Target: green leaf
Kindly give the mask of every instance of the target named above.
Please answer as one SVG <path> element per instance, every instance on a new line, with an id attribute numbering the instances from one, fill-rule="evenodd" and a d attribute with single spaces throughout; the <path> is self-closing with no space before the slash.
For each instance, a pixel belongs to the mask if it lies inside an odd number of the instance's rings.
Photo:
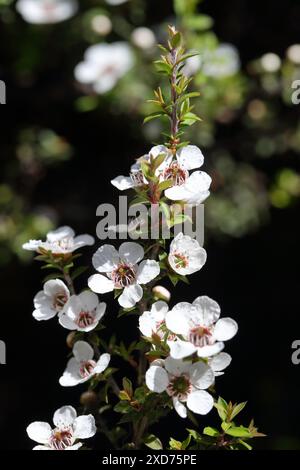
<path id="1" fill-rule="evenodd" d="M 213 25 L 213 20 L 210 16 L 202 14 L 201 15 L 193 16 L 185 18 L 184 23 L 185 27 L 189 29 L 200 31 L 204 31 L 211 28 Z"/>
<path id="2" fill-rule="evenodd" d="M 171 41 L 170 41 L 173 48 L 178 48 L 180 45 L 182 41 L 182 37 L 180 32 L 177 32 L 171 39 Z"/>
<path id="3" fill-rule="evenodd" d="M 248 450 L 252 450 L 252 446 L 250 445 L 246 442 L 240 439 L 237 441 Z"/>
<path id="4" fill-rule="evenodd" d="M 170 448 L 175 450 L 182 450 L 182 444 L 181 442 L 174 439 L 175 438 L 170 438 L 169 443 Z"/>
<path id="5" fill-rule="evenodd" d="M 155 450 L 159 450 L 163 449 L 163 446 L 159 438 L 152 434 L 149 434 L 143 441 L 145 445 L 151 449 Z"/>
<path id="6" fill-rule="evenodd" d="M 159 113 L 155 112 L 157 113 L 153 113 L 146 117 L 143 122 L 144 124 L 152 120 L 160 117 L 165 115 L 165 113 L 161 112 Z"/>
<path id="7" fill-rule="evenodd" d="M 131 397 L 128 395 L 126 391 L 122 390 L 121 390 L 119 394 L 119 396 L 120 400 L 131 401 Z"/>
<path id="8" fill-rule="evenodd" d="M 217 403 L 215 403 L 215 408 L 216 406 L 219 415 L 222 420 L 222 421 L 226 421 L 227 417 L 227 409 L 228 405 L 226 401 L 221 397 L 220 396 Z"/>
<path id="9" fill-rule="evenodd" d="M 130 398 L 131 397 L 133 396 L 133 390 L 132 383 L 128 378 L 124 377 L 122 381 L 123 386 L 124 390 Z"/>
<path id="10" fill-rule="evenodd" d="M 248 402 L 242 402 L 242 403 L 235 405 L 234 406 L 230 416 L 231 421 L 232 420 L 243 410 L 247 403 Z"/>
<path id="11" fill-rule="evenodd" d="M 225 433 L 229 430 L 232 425 L 232 424 L 230 421 L 229 423 L 224 421 L 224 422 L 221 423 L 221 426 L 223 430 Z"/>
<path id="12" fill-rule="evenodd" d="M 238 426 L 240 427 L 229 427 L 231 428 L 227 430 L 226 433 L 227 434 L 234 437 L 249 438 L 253 437 L 252 436 L 251 433 L 248 429 L 243 426 Z"/>
<path id="13" fill-rule="evenodd" d="M 215 428 L 211 427 L 205 427 L 203 431 L 203 434 L 213 437 L 216 437 L 220 435 L 219 431 Z"/>

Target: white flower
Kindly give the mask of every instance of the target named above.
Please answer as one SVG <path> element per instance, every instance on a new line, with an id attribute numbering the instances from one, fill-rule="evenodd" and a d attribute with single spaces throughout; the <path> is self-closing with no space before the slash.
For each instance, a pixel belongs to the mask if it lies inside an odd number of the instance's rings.
<path id="1" fill-rule="evenodd" d="M 218 46 L 215 50 L 206 52 L 204 56 L 202 72 L 207 76 L 211 76 L 217 78 L 223 78 L 234 75 L 239 71 L 240 65 L 240 61 L 238 52 L 236 48 L 232 45 L 223 43 Z"/>
<path id="2" fill-rule="evenodd" d="M 288 59 L 296 64 L 300 64 L 300 44 L 294 44 L 290 46 L 289 46 L 286 52 Z"/>
<path id="3" fill-rule="evenodd" d="M 211 178 L 207 173 L 200 171 L 195 171 L 190 175 L 188 171 L 201 167 L 204 161 L 203 155 L 201 151 L 197 146 L 191 145 L 187 145 L 177 152 L 175 161 L 169 158 L 165 162 L 165 166 L 161 176 L 163 180 L 169 180 L 173 181 L 173 186 L 165 190 L 165 195 L 169 200 L 182 201 L 188 204 L 201 204 L 209 195 L 209 189 L 211 182 Z"/>
<path id="4" fill-rule="evenodd" d="M 108 16 L 101 14 L 96 14 L 91 20 L 91 26 L 93 30 L 94 31 L 100 35 L 104 36 L 110 33 L 112 29 L 112 24 L 110 19 Z"/>
<path id="5" fill-rule="evenodd" d="M 43 287 L 43 290 L 38 292 L 34 298 L 34 305 L 35 309 L 33 313 L 33 317 L 37 320 L 47 320 L 53 318 L 57 313 L 61 311 L 68 300 L 70 296 L 69 290 L 62 280 L 58 279 L 50 280 L 45 283 Z"/>
<path id="6" fill-rule="evenodd" d="M 281 60 L 279 56 L 277 54 L 273 53 L 266 53 L 260 58 L 261 65 L 264 71 L 271 73 L 278 72 L 276 71 L 280 70 L 281 64 Z"/>
<path id="7" fill-rule="evenodd" d="M 76 236 L 74 230 L 68 226 L 63 226 L 53 231 L 51 231 L 47 234 L 46 241 L 36 240 L 31 240 L 23 245 L 23 249 L 27 250 L 32 251 L 40 252 L 40 248 L 44 250 L 50 251 L 54 254 L 67 254 L 71 253 L 76 250 L 85 246 L 94 244 L 94 238 L 87 234 Z"/>
<path id="8" fill-rule="evenodd" d="M 187 302 L 178 303 L 166 316 L 166 325 L 169 330 L 183 338 L 183 340 L 179 338 L 175 341 L 170 342 L 170 354 L 173 358 L 180 359 L 191 355 L 197 351 L 198 357 L 207 357 L 212 356 L 218 353 L 223 349 L 224 345 L 223 341 L 231 339 L 236 333 L 238 329 L 237 323 L 232 318 L 225 318 L 219 319 L 220 315 L 220 307 L 215 301 L 206 296 L 200 296 L 191 304 Z"/>
<path id="9" fill-rule="evenodd" d="M 77 0 L 18 0 L 16 4 L 16 10 L 20 13 L 24 20 L 30 23 L 37 24 L 46 24 L 57 23 L 68 19 L 74 15 L 78 9 L 78 4 Z"/>
<path id="10" fill-rule="evenodd" d="M 212 357 L 208 357 L 208 364 L 212 369 L 214 372 L 215 377 L 223 375 L 225 373 L 223 372 L 230 364 L 232 359 L 230 355 L 224 352 L 220 352 L 220 353 Z"/>
<path id="11" fill-rule="evenodd" d="M 72 295 L 64 307 L 63 311 L 59 315 L 59 323 L 65 328 L 71 330 L 83 331 L 88 332 L 95 328 L 104 314 L 106 309 L 106 304 L 103 302 L 99 303 L 98 296 L 89 291 L 84 291 L 78 295 Z"/>
<path id="12" fill-rule="evenodd" d="M 139 27 L 135 29 L 134 30 L 131 35 L 132 42 L 138 47 L 142 49 L 147 49 L 151 48 L 155 45 L 156 39 L 154 34 L 152 30 L 146 27 Z"/>
<path id="13" fill-rule="evenodd" d="M 139 318 L 139 328 L 142 334 L 146 337 L 150 338 L 154 335 L 156 335 L 163 339 L 165 338 L 166 330 L 165 318 L 169 308 L 167 303 L 163 301 L 158 301 L 153 303 L 150 311 L 145 311 Z M 172 340 L 174 335 L 168 334 L 168 341 Z"/>
<path id="14" fill-rule="evenodd" d="M 118 251 L 111 245 L 103 245 L 97 250 L 92 259 L 93 265 L 98 272 L 107 274 L 96 274 L 91 276 L 88 281 L 89 288 L 97 293 L 104 293 L 113 291 L 115 289 L 123 289 L 122 293 L 118 298 L 119 303 L 122 307 L 127 308 L 133 307 L 136 303 L 140 301 L 143 295 L 143 290 L 141 286 L 148 283 L 158 276 L 160 269 L 159 264 L 156 260 L 147 259 L 141 262 L 144 256 L 144 249 L 137 243 L 131 242 L 122 243 Z"/>
<path id="15" fill-rule="evenodd" d="M 197 73 L 199 70 L 201 66 L 202 62 L 200 55 L 195 55 L 193 56 L 188 58 L 185 62 L 185 64 L 183 68 L 183 73 L 189 77 Z"/>
<path id="16" fill-rule="evenodd" d="M 186 418 L 187 414 L 187 408 L 198 414 L 205 415 L 213 408 L 213 399 L 211 395 L 205 391 L 208 388 L 214 383 L 214 375 L 213 371 L 208 365 L 201 361 L 192 364 L 181 360 L 175 360 L 169 356 L 164 362 L 164 367 L 162 367 L 162 361 L 158 362 L 154 361 L 146 373 L 146 385 L 151 391 L 159 393 L 166 391 L 170 397 L 172 397 L 174 407 L 177 412 L 182 418 Z"/>
<path id="17" fill-rule="evenodd" d="M 168 257 L 168 261 L 173 270 L 177 273 L 183 275 L 188 275 L 196 272 L 200 270 L 204 265 L 206 261 L 207 257 L 206 250 L 200 246 L 197 240 L 193 239 L 189 236 L 179 233 L 170 244 L 170 249 Z"/>
<path id="18" fill-rule="evenodd" d="M 73 357 L 69 360 L 65 371 L 59 381 L 60 385 L 68 387 L 69 386 L 73 386 L 88 381 L 91 377 L 104 371 L 108 366 L 110 359 L 110 355 L 106 353 L 102 354 L 97 362 L 94 359 L 94 350 L 86 341 L 77 341 L 73 348 Z"/>
<path id="19" fill-rule="evenodd" d="M 86 439 L 95 435 L 96 429 L 94 417 L 90 414 L 77 417 L 76 410 L 71 406 L 63 406 L 54 413 L 53 420 L 55 427 L 53 430 L 47 422 L 34 422 L 29 425 L 26 430 L 29 438 L 41 445 L 34 446 L 33 450 L 77 450 L 82 446 L 82 442 L 75 442 L 79 439 Z"/>
<path id="20" fill-rule="evenodd" d="M 84 57 L 84 61 L 80 62 L 75 68 L 74 72 L 76 80 L 83 84 L 91 85 L 96 93 L 102 94 L 107 92 L 115 86 L 121 77 L 125 75 L 132 67 L 134 62 L 134 58 L 133 53 L 129 45 L 125 42 L 116 42 L 111 44 L 103 43 L 90 46 L 86 51 Z"/>
<path id="21" fill-rule="evenodd" d="M 121 175 L 111 180 L 111 184 L 121 191 L 140 186 L 147 185 L 148 183 L 144 176 L 142 172 L 140 161 L 143 160 L 149 161 L 151 157 L 154 159 L 159 155 L 163 153 L 167 156 L 169 152 L 165 146 L 161 145 L 158 145 L 151 148 L 150 153 L 146 154 L 137 160 L 131 167 L 129 176 L 125 176 Z M 156 172 L 159 173 L 159 168 Z"/>

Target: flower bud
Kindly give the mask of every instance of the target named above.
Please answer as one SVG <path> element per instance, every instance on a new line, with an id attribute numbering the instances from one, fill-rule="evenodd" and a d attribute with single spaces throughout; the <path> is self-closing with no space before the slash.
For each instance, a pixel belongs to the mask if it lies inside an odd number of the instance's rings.
<path id="1" fill-rule="evenodd" d="M 154 287 L 153 288 L 152 290 L 153 294 L 157 300 L 162 300 L 168 302 L 169 302 L 171 297 L 171 294 L 165 287 L 158 285 Z"/>
<path id="2" fill-rule="evenodd" d="M 89 390 L 81 394 L 80 400 L 80 404 L 84 406 L 89 408 L 93 408 L 97 407 L 99 401 L 98 398 L 97 394 L 93 391 L 91 390 Z"/>
<path id="3" fill-rule="evenodd" d="M 76 333 L 75 331 L 71 331 L 67 336 L 66 340 L 67 346 L 71 349 L 72 349 L 76 341 L 75 342 Z"/>

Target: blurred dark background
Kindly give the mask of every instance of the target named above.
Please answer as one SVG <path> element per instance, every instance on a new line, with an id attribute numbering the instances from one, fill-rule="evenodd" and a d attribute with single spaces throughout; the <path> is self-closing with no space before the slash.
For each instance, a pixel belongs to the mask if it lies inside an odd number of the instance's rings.
<path id="1" fill-rule="evenodd" d="M 99 106 L 88 112 L 77 112 L 73 102 L 81 95 L 73 80 L 73 67 L 81 58 L 85 47 L 66 33 L 67 26 L 62 22 L 46 33 L 40 29 L 31 29 L 18 17 L 14 22 L 0 22 L 0 76 L 7 84 L 7 105 L 0 108 L 1 121 L 0 179 L 2 185 L 9 185 L 18 197 L 20 214 L 46 214 L 55 225 L 70 225 L 79 233 L 95 234 L 97 219 L 95 215 L 96 207 L 103 202 L 116 202 L 118 194 L 109 181 L 118 174 L 126 174 L 133 158 L 147 151 L 149 147 L 141 126 L 142 118 L 138 113 L 114 112 L 108 97 L 104 96 Z M 271 206 L 265 222 L 242 236 L 219 237 L 208 234 L 205 247 L 208 253 L 207 265 L 191 278 L 191 286 L 183 285 L 172 291 L 171 305 L 182 300 L 191 301 L 199 295 L 206 294 L 218 301 L 224 314 L 237 319 L 240 328 L 238 334 L 225 348 L 234 357 L 231 366 L 217 382 L 217 392 L 227 400 L 249 402 L 241 418 L 246 424 L 252 417 L 267 437 L 256 441 L 255 448 L 274 449 L 300 449 L 299 416 L 300 367 L 291 363 L 291 343 L 300 336 L 299 268 L 300 264 L 299 243 L 300 236 L 299 199 L 295 198 L 292 203 L 283 208 Z M 38 263 L 31 263 L 11 250 L 11 239 L 0 246 L 4 261 L 0 270 L 1 319 L 0 338 L 7 344 L 7 365 L 0 365 L 0 448 L 5 449 L 30 449 L 32 445 L 25 432 L 26 426 L 34 420 L 51 421 L 53 412 L 62 404 L 78 404 L 81 387 L 65 389 L 59 386 L 58 379 L 64 368 L 68 349 L 65 343 L 66 332 L 54 320 L 40 324 L 32 318 L 32 298 L 41 287 L 42 274 Z M 295 0 L 281 2 L 246 0 L 208 1 L 201 3 L 201 11 L 214 19 L 213 29 L 220 41 L 233 43 L 239 51 L 242 70 L 246 70 L 250 62 L 269 51 L 282 56 L 287 48 L 299 40 L 300 2 Z M 24 128 L 51 129 L 69 145 L 69 156 L 45 167 L 38 162 L 33 168 L 20 158 L 20 134 Z M 242 147 L 245 132 L 242 126 L 242 116 L 247 107 L 241 107 L 239 118 L 225 125 L 216 121 L 215 140 L 229 146 L 234 142 L 241 147 L 232 151 L 237 162 L 250 160 L 246 147 Z M 104 299 L 108 305 L 103 336 L 115 330 L 119 338 L 135 338 L 136 317 L 117 319 L 116 304 L 108 293 Z M 296 172 L 300 171 L 299 154 L 289 150 L 275 158 L 252 161 L 253 165 L 267 175 L 274 175 L 279 167 L 289 165 Z M 144 24 L 151 26 L 173 17 L 172 1 L 147 1 Z M 183 439 L 188 422 L 181 422 L 173 412 L 155 430 L 164 441 L 171 428 L 174 439 Z M 25 57 L 29 42 L 39 41 L 40 53 L 34 74 L 19 72 L 22 62 L 31 59 Z M 300 108 L 285 110 L 282 105 L 276 118 L 297 122 Z M 200 427 L 217 419 L 214 411 L 209 417 L 199 419 Z M 84 250 L 84 261 L 89 265 L 94 247 Z M 205 154 L 207 161 L 206 168 L 209 172 L 213 150 L 208 148 Z M 109 445 L 101 434 L 98 438 L 100 449 Z M 84 275 L 76 284 L 84 288 Z"/>

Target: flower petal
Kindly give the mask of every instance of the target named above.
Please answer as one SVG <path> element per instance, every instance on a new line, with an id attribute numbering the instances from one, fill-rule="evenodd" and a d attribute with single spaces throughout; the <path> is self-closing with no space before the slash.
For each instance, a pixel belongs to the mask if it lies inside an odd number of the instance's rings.
<path id="1" fill-rule="evenodd" d="M 141 286 L 137 284 L 134 284 L 124 288 L 123 293 L 118 297 L 118 301 L 120 305 L 124 308 L 129 308 L 133 307 L 136 303 L 140 301 L 143 295 L 143 290 Z"/>
<path id="2" fill-rule="evenodd" d="M 173 374 L 171 375 L 179 376 L 183 373 L 189 372 L 191 365 L 189 362 L 181 360 L 177 360 L 169 356 L 169 357 L 166 358 L 165 363 L 165 367 L 168 373 Z"/>
<path id="3" fill-rule="evenodd" d="M 113 281 L 109 279 L 105 276 L 100 274 L 97 274 L 90 276 L 88 280 L 88 285 L 91 290 L 97 293 L 105 293 L 110 292 L 114 290 L 114 285 Z"/>
<path id="4" fill-rule="evenodd" d="M 111 179 L 111 184 L 115 187 L 121 191 L 129 189 L 134 187 L 134 184 L 131 178 L 132 177 L 128 177 L 121 175 L 119 176 L 118 176 L 112 180 Z"/>
<path id="5" fill-rule="evenodd" d="M 193 302 L 193 306 L 195 306 L 197 310 L 198 319 L 202 327 L 203 326 L 210 326 L 218 320 L 220 316 L 221 311 L 220 307 L 217 302 L 207 296 L 198 296 Z"/>
<path id="6" fill-rule="evenodd" d="M 90 414 L 89 415 L 85 415 L 77 417 L 74 422 L 74 437 L 78 439 L 84 439 L 89 438 L 95 435 L 97 430 L 95 425 L 95 421 L 94 417 Z"/>
<path id="7" fill-rule="evenodd" d="M 199 362 L 194 363 L 191 367 L 189 373 L 191 381 L 191 382 L 196 388 L 201 389 L 206 389 L 210 387 L 214 382 L 214 373 L 211 367 L 200 360 Z"/>
<path id="8" fill-rule="evenodd" d="M 61 326 L 69 330 L 77 330 L 78 326 L 73 319 L 71 319 L 68 315 L 63 312 L 59 314 L 59 322 Z"/>
<path id="9" fill-rule="evenodd" d="M 143 261 L 139 264 L 137 275 L 137 282 L 140 284 L 146 284 L 148 283 L 158 276 L 160 272 L 160 267 L 158 261 L 148 259 Z"/>
<path id="10" fill-rule="evenodd" d="M 27 427 L 26 431 L 29 437 L 29 438 L 38 443 L 42 444 L 46 444 L 51 436 L 52 432 L 51 426 L 48 423 L 44 422 L 33 422 Z"/>
<path id="11" fill-rule="evenodd" d="M 102 273 L 108 273 L 113 271 L 117 266 L 120 260 L 118 252 L 113 245 L 105 244 L 98 248 L 98 249 L 94 254 L 92 258 L 92 263 L 94 267 L 98 272 Z"/>
<path id="12" fill-rule="evenodd" d="M 197 146 L 193 145 L 187 145 L 179 150 L 177 153 L 177 158 L 179 162 L 180 166 L 181 166 L 187 170 L 192 170 L 196 168 L 198 168 L 202 166 L 204 161 L 204 157 L 201 151 Z"/>
<path id="13" fill-rule="evenodd" d="M 174 397 L 173 398 L 173 404 L 174 408 L 178 414 L 181 418 L 186 418 L 187 416 L 187 410 L 185 405 L 178 400 L 178 398 Z"/>
<path id="14" fill-rule="evenodd" d="M 196 350 L 195 346 L 192 343 L 178 339 L 174 341 L 169 341 L 168 344 L 170 348 L 170 356 L 175 359 L 181 359 L 189 356 L 193 354 Z"/>
<path id="15" fill-rule="evenodd" d="M 214 331 L 214 337 L 219 341 L 225 341 L 229 340 L 233 337 L 234 337 L 238 330 L 238 326 L 236 321 L 228 317 L 229 318 L 223 318 L 217 321 Z"/>
<path id="16" fill-rule="evenodd" d="M 167 387 L 169 383 L 169 380 L 168 375 L 164 368 L 163 368 L 159 366 L 150 366 L 150 367 L 147 371 L 145 377 L 147 387 L 152 391 L 157 393 L 161 393 L 166 390 Z"/>
<path id="17" fill-rule="evenodd" d="M 201 347 L 198 347 L 197 349 L 197 353 L 198 357 L 202 357 L 206 358 L 217 354 L 224 348 L 224 343 L 222 342 L 215 342 L 214 344 Z"/>
<path id="18" fill-rule="evenodd" d="M 121 260 L 133 265 L 137 264 L 144 256 L 144 250 L 142 246 L 137 243 L 133 242 L 126 242 L 122 243 L 119 249 L 119 256 Z"/>
<path id="19" fill-rule="evenodd" d="M 52 309 L 44 307 L 45 308 L 35 309 L 32 314 L 35 319 L 39 321 L 48 320 L 54 317 L 57 313 L 54 309 Z"/>
<path id="20" fill-rule="evenodd" d="M 76 236 L 74 239 L 75 250 L 76 249 L 77 249 L 84 246 L 90 246 L 94 245 L 95 241 L 94 237 L 90 236 L 92 235 L 85 234 L 81 234 L 83 235 Z"/>
<path id="21" fill-rule="evenodd" d="M 99 300 L 97 295 L 91 291 L 85 290 L 78 295 L 78 298 L 82 306 L 84 311 L 90 311 L 90 312 L 96 309 L 99 303 Z"/>
<path id="22" fill-rule="evenodd" d="M 189 324 L 189 320 L 191 316 L 191 311 L 192 305 L 187 302 L 180 302 L 174 306 L 172 310 L 169 311 L 166 315 L 166 325 L 169 330 L 176 334 L 181 334 L 185 336 L 189 333 L 190 328 Z"/>
<path id="23" fill-rule="evenodd" d="M 93 372 L 98 374 L 104 371 L 107 367 L 110 361 L 110 354 L 105 353 L 103 354 L 102 354 L 97 362 L 95 367 Z"/>
<path id="24" fill-rule="evenodd" d="M 188 396 L 187 401 L 187 407 L 192 411 L 198 414 L 205 415 L 210 411 L 213 407 L 214 402 L 212 396 L 207 392 L 203 390 L 198 390 L 193 392 Z"/>
<path id="25" fill-rule="evenodd" d="M 60 408 L 54 413 L 53 419 L 54 425 L 58 427 L 59 428 L 67 427 L 73 424 L 74 421 L 77 416 L 76 410 L 71 406 L 64 406 Z"/>
<path id="26" fill-rule="evenodd" d="M 73 347 L 73 354 L 75 358 L 78 362 L 84 361 L 88 361 L 94 358 L 94 351 L 90 344 L 84 341 L 79 340 L 78 342 L 77 340 Z"/>
<path id="27" fill-rule="evenodd" d="M 214 372 L 220 372 L 222 371 L 230 365 L 232 359 L 230 355 L 228 353 L 222 352 L 221 352 L 210 359 L 209 364 L 211 368 L 212 368 Z"/>
<path id="28" fill-rule="evenodd" d="M 68 361 L 67 366 L 63 374 L 60 378 L 59 381 L 60 385 L 66 387 L 75 386 L 80 383 L 82 382 L 82 378 L 80 374 L 80 366 L 79 362 L 74 358 L 76 357 L 73 357 Z"/>

